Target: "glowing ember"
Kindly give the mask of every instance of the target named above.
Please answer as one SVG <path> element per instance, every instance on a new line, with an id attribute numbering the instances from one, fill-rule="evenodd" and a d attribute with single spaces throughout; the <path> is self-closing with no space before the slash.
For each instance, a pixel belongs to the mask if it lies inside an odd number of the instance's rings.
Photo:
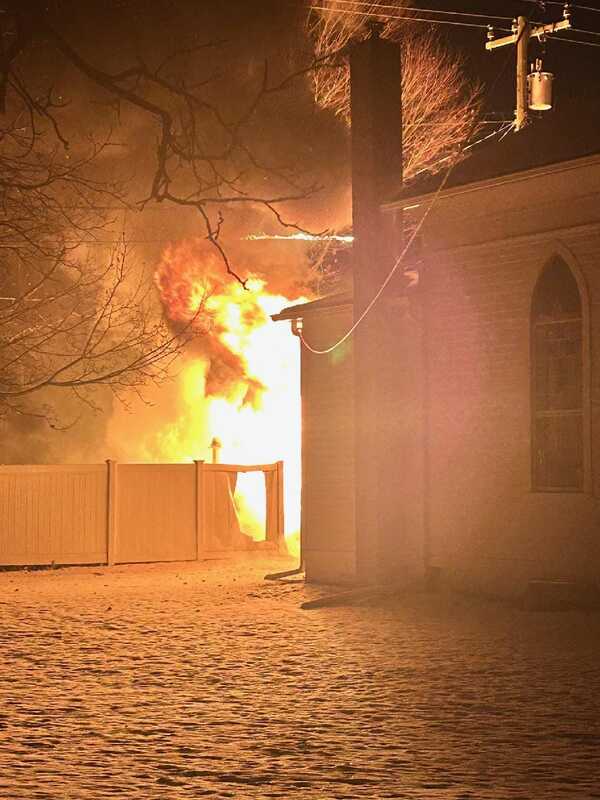
<path id="1" fill-rule="evenodd" d="M 166 251 L 156 273 L 156 281 L 165 311 L 175 325 L 192 322 L 203 334 L 195 343 L 178 378 L 181 389 L 181 402 L 176 418 L 156 434 L 152 447 L 152 458 L 173 461 L 197 459 L 211 460 L 210 444 L 215 436 L 221 442 L 220 461 L 225 463 L 258 464 L 284 460 L 286 536 L 295 538 L 300 525 L 300 376 L 298 343 L 284 327 L 277 326 L 269 317 L 291 303 L 302 302 L 305 298 L 269 294 L 263 279 L 249 278 L 246 289 L 225 274 L 222 265 L 203 242 L 188 242 Z M 243 530 L 259 539 L 264 531 L 265 491 L 261 474 L 239 474 L 235 499 Z"/>
<path id="2" fill-rule="evenodd" d="M 268 240 L 311 241 L 337 241 L 347 243 L 351 243 L 355 240 L 353 235 L 335 234 L 311 234 L 303 232 L 298 232 L 291 234 L 270 234 L 260 233 L 247 235 L 246 239 L 252 241 Z"/>

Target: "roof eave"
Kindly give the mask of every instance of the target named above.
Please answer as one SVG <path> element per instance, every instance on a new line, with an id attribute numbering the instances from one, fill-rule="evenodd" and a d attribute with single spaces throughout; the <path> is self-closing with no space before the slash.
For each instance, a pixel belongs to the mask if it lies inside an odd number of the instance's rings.
<path id="1" fill-rule="evenodd" d="M 585 168 L 595 165 L 600 165 L 600 153 L 590 155 L 507 174 L 501 176 L 455 186 L 440 191 L 434 190 L 421 194 L 403 197 L 383 203 L 382 208 L 383 212 L 408 211 L 417 208 L 437 195 L 439 199 L 450 199 L 457 196 L 493 188 L 500 186 L 523 181 L 553 173 L 555 174 L 579 168 Z"/>
<path id="2" fill-rule="evenodd" d="M 353 302 L 351 293 L 346 292 L 342 294 L 334 295 L 310 302 L 296 305 L 285 308 L 277 314 L 271 315 L 272 321 L 281 321 L 299 319 L 303 319 L 308 316 L 330 312 L 334 312 L 352 307 Z"/>

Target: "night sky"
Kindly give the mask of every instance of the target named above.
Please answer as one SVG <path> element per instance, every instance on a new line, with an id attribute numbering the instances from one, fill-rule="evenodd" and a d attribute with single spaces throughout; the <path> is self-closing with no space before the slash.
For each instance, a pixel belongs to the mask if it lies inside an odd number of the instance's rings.
<path id="1" fill-rule="evenodd" d="M 46 4 L 50 20 L 77 48 L 106 69 L 121 69 L 131 65 L 140 53 L 151 63 L 174 49 L 192 47 L 201 42 L 214 42 L 194 65 L 199 80 L 218 75 L 215 97 L 226 112 L 234 113 L 247 101 L 258 82 L 266 59 L 272 82 L 305 65 L 311 53 L 303 27 L 307 4 L 303 2 L 264 0 L 218 4 L 156 0 L 142 3 L 137 0 L 112 0 L 108 2 L 75 3 L 70 0 L 55 0 Z M 509 46 L 489 52 L 485 50 L 486 29 L 466 26 L 485 25 L 489 20 L 501 27 L 510 27 L 510 18 L 524 13 L 537 22 L 562 20 L 562 5 L 547 2 L 545 11 L 532 0 L 420 0 L 412 4 L 417 8 L 491 16 L 473 17 L 454 15 L 443 16 L 416 11 L 415 15 L 440 21 L 430 26 L 456 54 L 466 59 L 467 77 L 483 83 L 484 111 L 488 120 L 512 118 L 514 107 L 515 47 Z M 344 181 L 345 148 L 339 125 L 313 108 L 305 82 L 298 81 L 287 91 L 263 106 L 255 141 L 263 151 L 283 157 L 292 153 L 297 161 L 328 173 L 327 179 Z M 572 9 L 572 26 L 599 34 L 595 36 L 568 31 L 549 37 L 543 49 L 532 39 L 529 61 L 544 54 L 544 68 L 555 73 L 555 107 L 598 94 L 600 47 L 558 41 L 569 37 L 600 45 L 600 13 Z M 37 41 L 25 56 L 36 66 L 43 64 L 40 74 L 62 78 L 68 95 L 77 95 L 86 108 L 78 108 L 77 115 L 94 116 L 94 89 L 64 67 L 51 49 Z M 495 14 L 508 19 L 491 19 Z"/>
<path id="2" fill-rule="evenodd" d="M 514 82 L 515 58 L 514 45 L 490 51 L 485 50 L 486 30 L 441 24 L 436 26 L 448 45 L 467 55 L 470 72 L 481 79 L 488 89 L 495 84 L 494 92 L 486 95 L 486 111 L 511 118 L 514 105 Z M 544 69 L 555 73 L 556 105 L 580 98 L 589 93 L 593 94 L 598 92 L 600 60 L 600 48 L 558 41 L 567 38 L 600 44 L 600 38 L 570 31 L 548 36 L 545 48 Z M 544 13 L 534 1 L 506 0 L 499 2 L 491 0 L 428 0 L 413 5 L 425 8 L 512 17 L 523 15 L 536 22 L 553 22 L 562 20 L 562 5 L 548 4 Z M 572 27 L 600 33 L 600 13 L 572 9 Z M 470 18 L 448 15 L 443 19 L 475 24 L 491 22 L 500 27 L 510 27 L 510 20 Z M 544 52 L 534 39 L 530 49 L 530 61 Z M 587 7 L 600 6 L 597 2 L 581 3 Z M 496 38 L 507 34 L 497 30 Z"/>

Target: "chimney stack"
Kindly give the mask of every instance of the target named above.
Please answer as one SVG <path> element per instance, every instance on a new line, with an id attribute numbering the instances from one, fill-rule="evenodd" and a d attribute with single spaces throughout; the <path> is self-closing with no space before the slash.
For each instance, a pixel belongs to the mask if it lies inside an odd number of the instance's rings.
<path id="1" fill-rule="evenodd" d="M 358 318 L 375 295 L 393 266 L 397 251 L 397 232 L 391 229 L 391 215 L 383 216 L 381 204 L 399 192 L 402 182 L 402 98 L 400 45 L 380 38 L 381 24 L 373 24 L 369 38 L 355 45 L 350 54 L 352 165 L 354 318 Z M 357 537 L 357 567 L 360 578 L 366 581 L 380 580 L 390 542 L 400 535 L 401 503 L 394 489 L 394 474 L 401 470 L 400 437 L 395 435 L 398 423 L 397 384 L 400 367 L 395 356 L 398 312 L 389 303 L 403 280 L 401 270 L 357 329 L 353 337 L 355 422 L 355 513 Z"/>
<path id="2" fill-rule="evenodd" d="M 352 140 L 352 188 L 354 236 L 360 241 L 361 234 L 368 236 L 370 223 L 373 217 L 380 217 L 380 205 L 400 189 L 402 181 L 402 125 L 401 50 L 398 44 L 380 38 L 381 23 L 372 23 L 370 37 L 354 46 L 350 52 Z"/>

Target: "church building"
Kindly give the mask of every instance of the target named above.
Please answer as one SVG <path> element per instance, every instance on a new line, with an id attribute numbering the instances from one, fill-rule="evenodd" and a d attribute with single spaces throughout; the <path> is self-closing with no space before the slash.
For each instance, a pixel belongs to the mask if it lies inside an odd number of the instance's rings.
<path id="1" fill-rule="evenodd" d="M 348 290 L 285 310 L 274 318 L 289 321 L 302 339 L 302 547 L 307 580 L 323 582 L 408 583 L 435 575 L 456 585 L 496 595 L 521 595 L 534 582 L 555 581 L 598 586 L 600 577 L 600 114 L 592 107 L 575 127 L 571 110 L 553 113 L 500 141 L 488 143 L 452 169 L 442 186 L 443 174 L 402 186 L 400 60 L 397 46 L 374 36 L 358 45 L 352 54 L 353 280 Z M 399 269 L 375 303 L 371 304 L 414 230 L 418 231 Z M 353 335 L 331 349 L 355 325 Z"/>

